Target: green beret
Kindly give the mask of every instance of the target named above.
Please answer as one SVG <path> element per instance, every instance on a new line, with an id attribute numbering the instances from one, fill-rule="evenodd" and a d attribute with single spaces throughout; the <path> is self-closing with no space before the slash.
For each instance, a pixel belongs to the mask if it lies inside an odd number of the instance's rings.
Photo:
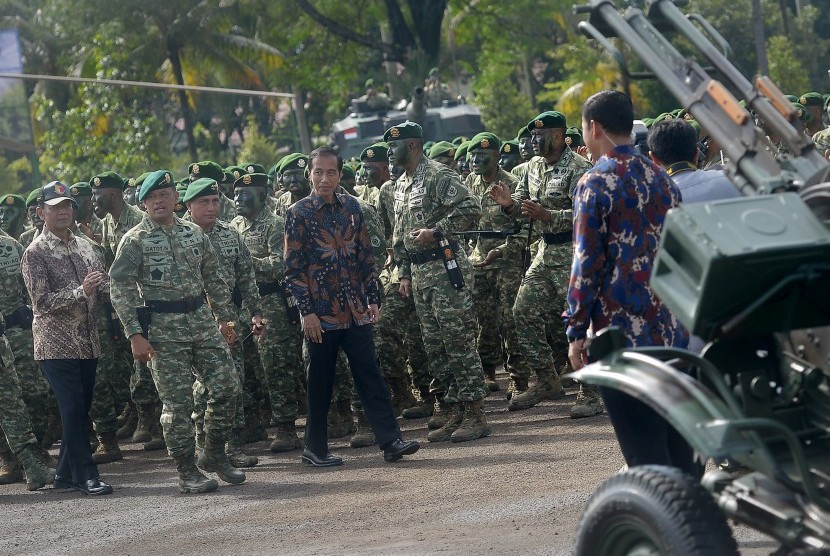
<path id="1" fill-rule="evenodd" d="M 464 136 L 458 136 L 454 138 L 453 138 L 451 142 L 453 145 L 458 146 L 465 142 L 466 142 L 470 139 Z"/>
<path id="2" fill-rule="evenodd" d="M 830 103 L 830 94 L 823 94 L 824 103 L 824 107 L 826 111 L 827 109 L 828 103 Z"/>
<path id="3" fill-rule="evenodd" d="M 428 153 L 428 158 L 433 159 L 440 157 L 448 157 L 453 158 L 455 154 L 456 150 L 456 146 L 446 141 L 439 141 L 433 145 L 430 149 Z"/>
<path id="4" fill-rule="evenodd" d="M 431 140 L 429 141 L 424 142 L 423 147 L 423 152 L 428 153 L 431 148 L 436 142 Z"/>
<path id="5" fill-rule="evenodd" d="M 7 194 L 0 197 L 0 205 L 11 206 L 16 206 L 24 211 L 27 208 L 26 201 L 21 195 L 13 194 Z"/>
<path id="6" fill-rule="evenodd" d="M 137 195 L 137 201 L 143 201 L 148 195 L 152 191 L 168 188 L 175 188 L 175 183 L 171 172 L 166 170 L 158 170 L 151 173 L 147 177 L 142 184 Z"/>
<path id="7" fill-rule="evenodd" d="M 186 207 L 184 203 L 184 197 L 186 193 L 186 189 L 178 190 L 178 196 L 176 204 L 174 207 L 174 212 L 178 213 L 186 210 Z"/>
<path id="8" fill-rule="evenodd" d="M 783 96 L 788 99 L 787 100 L 792 103 L 798 103 L 799 98 L 794 95 L 788 94 Z"/>
<path id="9" fill-rule="evenodd" d="M 653 119 L 652 125 L 654 125 L 666 120 L 673 119 L 674 119 L 673 115 L 670 113 L 663 113 Z"/>
<path id="10" fill-rule="evenodd" d="M 239 177 L 234 183 L 234 188 L 245 187 L 268 187 L 269 183 L 267 175 L 263 173 L 254 173 L 250 174 L 245 174 Z"/>
<path id="11" fill-rule="evenodd" d="M 526 125 L 528 131 L 531 131 L 535 129 L 548 129 L 567 128 L 566 118 L 562 113 L 555 111 L 548 111 L 540 114 Z"/>
<path id="12" fill-rule="evenodd" d="M 367 88 L 374 87 L 374 79 L 370 78 L 366 80 L 364 84 L 364 88 Z"/>
<path id="13" fill-rule="evenodd" d="M 682 108 L 678 108 L 670 112 L 673 117 L 676 118 L 683 119 L 683 117 L 686 111 Z"/>
<path id="14" fill-rule="evenodd" d="M 183 179 L 176 182 L 175 188 L 177 192 L 186 191 L 188 187 L 190 182 L 189 178 L 183 178 Z"/>
<path id="15" fill-rule="evenodd" d="M 437 67 L 434 67 L 429 70 L 428 75 L 429 76 L 431 77 L 439 73 L 437 72 L 439 71 Z"/>
<path id="16" fill-rule="evenodd" d="M 307 156 L 301 153 L 292 153 L 281 160 L 281 166 L 280 173 L 290 170 L 300 169 L 301 170 L 306 170 L 308 166 L 309 160 Z"/>
<path id="17" fill-rule="evenodd" d="M 150 172 L 145 172 L 141 174 L 141 175 L 134 179 L 133 184 L 134 187 L 139 188 L 150 174 L 152 173 Z"/>
<path id="18" fill-rule="evenodd" d="M 230 183 L 233 183 L 237 179 L 248 172 L 244 168 L 240 166 L 230 166 L 224 169 L 224 174 L 229 174 L 230 178 Z"/>
<path id="19" fill-rule="evenodd" d="M 519 144 L 517 140 L 508 140 L 503 143 L 500 149 L 500 153 L 504 154 L 508 154 L 514 152 L 519 152 Z"/>
<path id="20" fill-rule="evenodd" d="M 263 165 L 255 163 L 246 163 L 241 165 L 240 166 L 244 169 L 246 173 L 259 173 L 266 174 L 266 170 Z"/>
<path id="21" fill-rule="evenodd" d="M 388 147 L 385 143 L 379 142 L 364 149 L 360 155 L 360 160 L 363 162 L 375 162 L 388 163 Z"/>
<path id="22" fill-rule="evenodd" d="M 800 119 L 805 123 L 809 123 L 812 119 L 812 116 L 801 103 L 796 102 L 792 104 L 796 112 L 796 116 Z"/>
<path id="23" fill-rule="evenodd" d="M 383 142 L 389 143 L 390 141 L 424 137 L 422 128 L 419 124 L 407 120 L 400 124 L 393 126 L 386 131 L 383 136 Z"/>
<path id="24" fill-rule="evenodd" d="M 72 197 L 87 196 L 92 196 L 93 192 L 91 186 L 86 182 L 79 182 L 72 185 L 69 189 Z"/>
<path id="25" fill-rule="evenodd" d="M 688 122 L 690 126 L 694 129 L 695 129 L 696 135 L 698 139 L 700 138 L 700 134 L 702 130 L 702 129 L 699 123 L 695 120 L 689 120 Z"/>
<path id="26" fill-rule="evenodd" d="M 218 184 L 215 180 L 208 178 L 200 178 L 190 183 L 187 188 L 182 200 L 186 203 L 196 198 L 211 195 L 219 195 L 219 188 Z"/>
<path id="27" fill-rule="evenodd" d="M 570 127 L 566 129 L 565 138 L 565 142 L 568 147 L 574 148 L 585 145 L 584 144 L 580 128 L 574 127 Z"/>
<path id="28" fill-rule="evenodd" d="M 647 127 L 645 128 L 650 128 L 653 124 L 655 120 L 654 119 L 654 118 L 647 117 L 642 119 L 643 124 Z"/>
<path id="29" fill-rule="evenodd" d="M 39 197 L 43 191 L 39 188 L 30 192 L 26 198 L 25 206 L 28 208 L 39 203 Z"/>
<path id="30" fill-rule="evenodd" d="M 274 178 L 276 177 L 277 171 L 278 166 L 275 164 L 268 170 L 266 175 L 268 176 L 269 180 L 273 182 Z M 227 172 L 227 169 L 226 172 L 226 177 L 229 176 L 233 179 L 233 175 Z M 232 182 L 233 180 L 234 179 L 229 180 Z"/>
<path id="31" fill-rule="evenodd" d="M 457 147 L 455 155 L 453 160 L 459 161 L 462 157 L 466 158 L 467 153 L 469 144 L 467 141 Z"/>
<path id="32" fill-rule="evenodd" d="M 223 170 L 220 165 L 212 161 L 203 161 L 190 164 L 188 167 L 188 172 L 191 182 L 201 178 L 207 178 L 212 179 L 218 182 L 223 179 Z"/>
<path id="33" fill-rule="evenodd" d="M 89 183 L 92 188 L 113 188 L 123 190 L 124 188 L 124 179 L 118 174 L 111 171 L 107 171 L 99 174 L 90 179 Z"/>
<path id="34" fill-rule="evenodd" d="M 824 107 L 824 100 L 821 94 L 814 92 L 809 92 L 803 94 L 799 99 L 799 103 L 806 107 Z"/>
<path id="35" fill-rule="evenodd" d="M 481 132 L 473 137 L 469 142 L 467 148 L 468 151 L 478 148 L 500 151 L 501 146 L 501 141 L 499 137 L 492 133 L 488 132 Z"/>
<path id="36" fill-rule="evenodd" d="M 516 139 L 517 143 L 522 137 L 530 137 L 530 131 L 527 126 L 522 126 L 519 130 L 517 134 Z"/>
<path id="37" fill-rule="evenodd" d="M 343 164 L 342 171 L 341 181 L 347 181 L 355 179 L 356 175 L 355 169 L 350 165 Z"/>

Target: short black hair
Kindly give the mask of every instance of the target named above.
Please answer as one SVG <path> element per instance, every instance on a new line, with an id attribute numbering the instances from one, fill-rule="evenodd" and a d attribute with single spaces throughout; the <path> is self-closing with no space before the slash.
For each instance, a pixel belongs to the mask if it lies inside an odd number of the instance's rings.
<path id="1" fill-rule="evenodd" d="M 343 164 L 343 159 L 338 151 L 330 147 L 320 147 L 315 149 L 310 153 L 308 157 L 309 163 L 309 170 L 313 165 L 313 163 L 316 158 L 323 156 L 331 156 L 337 158 L 337 163 L 338 171 L 342 172 Z"/>
<path id="2" fill-rule="evenodd" d="M 692 162 L 697 152 L 697 134 L 694 128 L 684 119 L 670 119 L 659 122 L 651 127 L 648 134 L 647 143 L 649 149 L 658 160 L 667 165 L 683 161 Z"/>
<path id="3" fill-rule="evenodd" d="M 626 135 L 631 133 L 634 118 L 632 101 L 628 95 L 616 90 L 605 90 L 592 95 L 584 104 L 582 112 L 583 119 L 587 121 L 593 120 L 601 124 L 607 131 L 615 134 Z"/>

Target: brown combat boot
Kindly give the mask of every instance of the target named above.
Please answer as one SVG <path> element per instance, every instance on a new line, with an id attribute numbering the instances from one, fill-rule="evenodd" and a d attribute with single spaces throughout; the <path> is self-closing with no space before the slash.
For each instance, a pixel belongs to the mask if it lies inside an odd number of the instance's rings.
<path id="1" fill-rule="evenodd" d="M 133 443 L 145 443 L 152 440 L 152 436 L 150 431 L 152 426 L 155 413 L 152 405 L 143 404 L 138 406 L 137 407 L 137 421 L 136 428 L 131 438 Z"/>
<path id="2" fill-rule="evenodd" d="M 489 392 L 494 392 L 499 391 L 499 386 L 496 380 L 496 372 L 495 368 L 496 367 L 485 369 L 485 383 Z"/>
<path id="3" fill-rule="evenodd" d="M 218 486 L 218 482 L 214 479 L 209 479 L 199 471 L 195 463 L 195 459 L 193 454 L 185 455 L 179 455 L 174 458 L 177 465 L 177 470 L 179 478 L 178 483 L 178 492 L 183 494 L 190 493 L 205 493 L 217 490 Z"/>
<path id="4" fill-rule="evenodd" d="M 574 404 L 570 409 L 569 414 L 571 418 L 575 419 L 589 417 L 603 413 L 604 409 L 600 395 L 596 386 L 592 386 L 581 384 Z"/>
<path id="5" fill-rule="evenodd" d="M 351 437 L 349 444 L 351 448 L 358 448 L 369 447 L 375 445 L 377 441 L 373 430 L 366 419 L 365 415 L 363 411 L 356 411 L 357 423 L 356 433 Z"/>
<path id="6" fill-rule="evenodd" d="M 24 477 L 23 473 L 23 469 L 17 457 L 11 451 L 6 441 L 5 437 L 0 437 L 0 485 L 13 484 L 22 481 Z"/>
<path id="7" fill-rule="evenodd" d="M 302 440 L 297 436 L 296 425 L 294 420 L 278 423 L 274 435 L 274 439 L 270 445 L 270 451 L 274 453 L 284 452 L 294 450 L 302 447 Z"/>
<path id="8" fill-rule="evenodd" d="M 400 416 L 406 409 L 411 408 L 418 403 L 413 393 L 407 377 L 397 377 L 389 381 L 390 389 L 392 393 L 393 408 L 395 416 Z"/>
<path id="9" fill-rule="evenodd" d="M 506 394 L 506 399 L 510 400 L 514 394 L 515 395 L 525 392 L 528 388 L 528 379 L 524 377 L 515 377 L 511 376 Z"/>
<path id="10" fill-rule="evenodd" d="M 442 397 L 437 397 L 434 406 L 433 416 L 428 420 L 427 425 L 428 429 L 434 430 L 443 427 L 446 423 L 450 412 L 453 406 L 444 402 L 443 401 Z"/>
<path id="11" fill-rule="evenodd" d="M 116 438 L 120 440 L 131 438 L 136 429 L 138 421 L 138 413 L 134 404 L 130 402 L 125 410 L 124 421 L 120 426 L 116 433 Z"/>
<path id="12" fill-rule="evenodd" d="M 92 460 L 97 464 L 103 464 L 118 461 L 123 459 L 123 455 L 118 444 L 116 433 L 102 433 L 98 435 L 99 441 L 98 446 L 92 456 Z"/>
<path id="13" fill-rule="evenodd" d="M 19 454 L 19 458 L 25 471 L 26 476 L 27 490 L 34 491 L 52 483 L 55 477 L 55 471 L 42 463 L 38 457 L 36 450 L 29 445 Z"/>
<path id="14" fill-rule="evenodd" d="M 463 420 L 461 424 L 451 435 L 450 440 L 455 443 L 469 441 L 488 436 L 492 433 L 492 429 L 488 425 L 484 410 L 484 404 L 483 400 L 479 400 L 472 402 L 463 402 L 464 409 Z"/>
<path id="15" fill-rule="evenodd" d="M 341 438 L 355 432 L 354 418 L 352 413 L 350 400 L 341 400 L 331 406 L 328 418 L 328 437 L 331 439 Z"/>
<path id="16" fill-rule="evenodd" d="M 413 405 L 403 410 L 401 415 L 406 419 L 416 419 L 430 417 L 433 415 L 435 408 L 435 397 L 428 395 L 423 395 L 421 401 L 418 401 Z"/>
<path id="17" fill-rule="evenodd" d="M 217 434 L 208 432 L 206 435 L 204 454 L 197 459 L 197 466 L 206 471 L 216 473 L 222 481 L 232 484 L 240 484 L 245 481 L 246 477 L 244 472 L 232 466 L 225 452 L 225 438 Z"/>
<path id="18" fill-rule="evenodd" d="M 241 429 L 233 429 L 230 434 L 226 446 L 226 453 L 231 464 L 236 468 L 249 468 L 258 465 L 258 457 L 244 454 L 242 447 L 242 433 Z"/>
<path id="19" fill-rule="evenodd" d="M 149 431 L 151 436 L 150 440 L 144 443 L 143 448 L 146 451 L 157 451 L 166 449 L 166 443 L 163 434 L 163 430 L 159 420 L 160 415 L 156 415 L 154 421 L 151 423 Z"/>
<path id="20" fill-rule="evenodd" d="M 560 379 L 554 375 L 546 379 L 541 378 L 537 384 L 529 388 L 524 392 L 512 396 L 508 404 L 508 410 L 512 411 L 528 409 L 535 406 L 542 401 L 559 399 L 565 396 L 564 389 L 562 388 Z"/>
<path id="21" fill-rule="evenodd" d="M 428 442 L 445 442 L 450 440 L 453 433 L 459 428 L 463 421 L 463 417 L 464 413 L 461 404 L 445 404 L 445 408 L 446 420 L 443 426 L 430 432 L 427 436 Z"/>

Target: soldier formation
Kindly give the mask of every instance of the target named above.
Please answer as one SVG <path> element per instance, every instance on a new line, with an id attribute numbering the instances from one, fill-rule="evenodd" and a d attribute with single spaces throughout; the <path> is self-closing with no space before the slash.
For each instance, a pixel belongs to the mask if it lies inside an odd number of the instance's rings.
<path id="1" fill-rule="evenodd" d="M 209 492 L 219 485 L 203 471 L 235 484 L 245 481 L 243 469 L 257 465 L 259 458 L 244 453 L 243 445 L 269 439 L 271 453 L 287 452 L 304 447 L 295 424 L 306 409 L 305 350 L 300 311 L 286 283 L 284 255 L 288 208 L 310 194 L 308 155 L 292 152 L 269 169 L 254 162 L 224 168 L 212 161 L 193 162 L 181 183 L 166 169 L 127 178 L 109 170 L 67 187 L 76 203 L 75 234 L 89 243 L 110 274 L 111 303 L 99 303 L 98 330 L 101 349 L 90 419 L 96 447 L 92 460 L 106 464 L 123 458 L 118 441 L 141 442 L 146 450 L 166 449 L 178 468 L 180 492 Z M 343 168 L 341 187 L 357 200 L 365 220 L 382 297 L 381 318 L 374 328 L 380 370 L 386 379 L 397 415 L 407 419 L 427 418 L 429 442 L 466 442 L 491 435 L 482 399 L 499 389 L 495 372 L 502 366 L 509 376 L 508 410 L 517 411 L 563 397 L 570 365 L 563 317 L 573 258 L 573 204 L 578 182 L 600 153 L 587 153 L 578 127 L 568 127 L 564 114 L 550 111 L 533 118 L 508 141 L 489 133 L 425 143 L 421 126 L 408 121 L 387 129 L 382 141 L 369 146 Z M 0 305 L 5 330 L 0 350 L 0 485 L 25 480 L 32 491 L 48 483 L 54 462 L 47 451 L 59 437 L 60 421 L 53 398 L 33 356 L 32 313 L 20 268 L 24 250 L 43 230 L 37 211 L 40 189 L 25 198 L 15 195 L 0 196 Z M 329 437 L 349 436 L 352 448 L 376 445 L 341 351 L 328 421 Z M 830 96 L 808 93 L 791 99 L 803 127 L 823 152 L 830 154 L 830 131 L 822 125 Z M 698 135 L 697 168 L 718 167 L 724 160 L 717 145 L 684 110 L 644 120 L 646 127 L 670 118 L 687 119 Z M 569 416 L 580 419 L 604 412 L 597 389 L 580 385 Z M 367 83 L 373 102 L 378 98 L 371 83 Z"/>

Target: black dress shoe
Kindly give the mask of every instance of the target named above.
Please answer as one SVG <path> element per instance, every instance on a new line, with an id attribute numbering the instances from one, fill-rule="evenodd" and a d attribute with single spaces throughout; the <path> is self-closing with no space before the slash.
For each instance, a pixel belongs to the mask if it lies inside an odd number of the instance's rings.
<path id="1" fill-rule="evenodd" d="M 79 490 L 88 495 L 104 495 L 113 493 L 113 489 L 112 486 L 98 479 L 90 479 L 77 486 Z"/>
<path id="2" fill-rule="evenodd" d="M 61 476 L 56 475 L 53 481 L 53 489 L 77 489 L 79 488 L 78 484 Z"/>
<path id="3" fill-rule="evenodd" d="M 387 462 L 392 462 L 400 460 L 406 455 L 411 455 L 417 452 L 421 445 L 416 441 L 404 441 L 401 439 L 396 439 L 383 449 L 384 460 Z"/>
<path id="4" fill-rule="evenodd" d="M 301 460 L 304 463 L 317 467 L 329 467 L 342 465 L 343 461 L 342 458 L 334 456 L 329 452 L 326 453 L 325 457 L 319 457 L 308 449 L 304 448 Z"/>

